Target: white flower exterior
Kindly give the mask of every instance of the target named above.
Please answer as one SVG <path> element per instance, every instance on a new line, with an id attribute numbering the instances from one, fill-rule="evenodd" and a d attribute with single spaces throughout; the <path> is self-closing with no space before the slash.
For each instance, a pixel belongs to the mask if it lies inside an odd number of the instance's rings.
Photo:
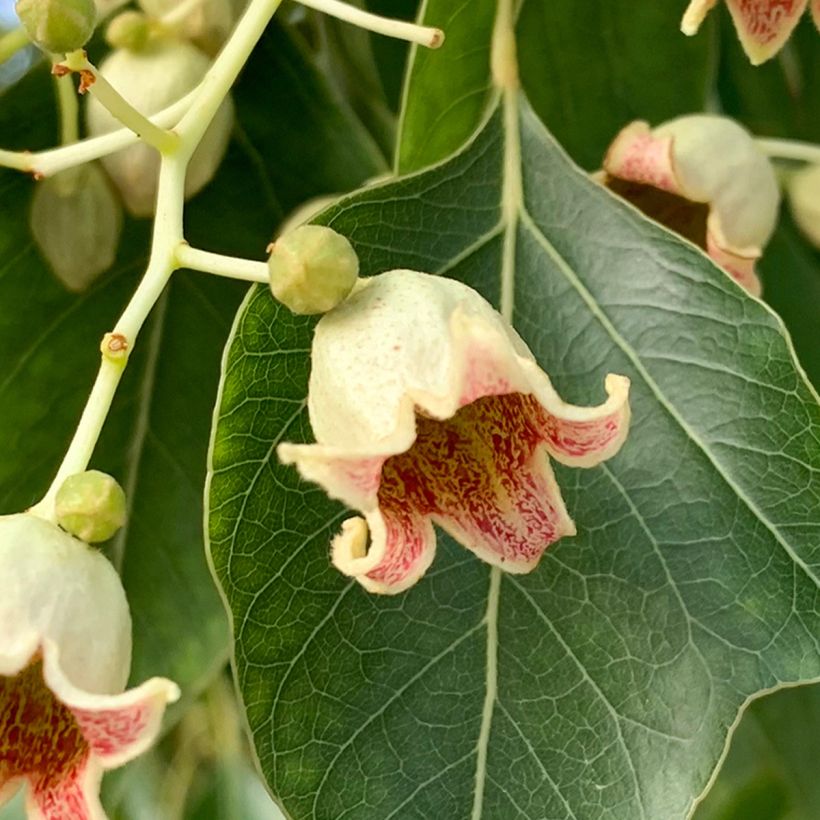
<path id="1" fill-rule="evenodd" d="M 725 0 L 732 18 L 742 46 L 753 65 L 759 65 L 778 53 L 790 36 L 809 4 L 815 24 L 820 28 L 820 0 L 744 0 Z M 688 36 L 696 34 L 709 11 L 718 4 L 718 0 L 691 0 L 682 18 L 681 31 Z"/>
<path id="2" fill-rule="evenodd" d="M 576 532 L 550 467 L 549 457 L 571 466 L 590 467 L 616 454 L 625 439 L 629 425 L 628 378 L 609 374 L 605 382 L 609 398 L 599 407 L 577 407 L 562 401 L 520 337 L 480 295 L 459 281 L 401 269 L 360 281 L 351 296 L 317 323 L 313 345 L 308 404 L 316 445 L 280 444 L 279 458 L 364 516 L 347 520 L 332 546 L 332 563 L 374 593 L 394 594 L 409 588 L 422 576 L 435 557 L 435 523 L 484 560 L 517 574 L 533 570 L 549 543 Z"/>
<path id="3" fill-rule="evenodd" d="M 26 806 L 29 820 L 104 820 L 106 816 L 98 800 L 102 771 L 121 765 L 144 751 L 155 739 L 166 704 L 178 698 L 178 687 L 168 680 L 156 678 L 125 692 L 131 653 L 131 620 L 124 592 L 116 571 L 100 553 L 46 521 L 27 513 L 0 517 L 0 755 L 0 805 L 24 783 L 28 786 Z"/>
<path id="4" fill-rule="evenodd" d="M 691 115 L 675 119 L 653 129 L 645 122 L 637 121 L 627 126 L 616 136 L 604 159 L 604 170 L 610 177 L 653 187 L 690 201 L 708 206 L 705 235 L 700 241 L 709 256 L 750 292 L 758 296 L 762 290 L 754 267 L 776 225 L 780 196 L 775 173 L 768 159 L 756 145 L 750 134 L 732 119 L 711 115 Z"/>

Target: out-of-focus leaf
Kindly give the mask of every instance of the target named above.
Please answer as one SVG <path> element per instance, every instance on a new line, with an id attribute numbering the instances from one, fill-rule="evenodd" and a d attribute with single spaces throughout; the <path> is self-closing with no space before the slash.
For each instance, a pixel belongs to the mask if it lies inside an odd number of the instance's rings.
<path id="1" fill-rule="evenodd" d="M 402 88 L 409 50 L 408 44 L 402 40 L 375 35 L 372 39 L 373 53 L 388 103 L 392 110 L 397 112 L 400 106 Z M 419 6 L 418 0 L 367 0 L 366 5 L 371 12 L 398 19 L 407 20 L 415 19 Z"/>
<path id="2" fill-rule="evenodd" d="M 695 813 L 694 820 L 816 820 L 820 815 L 820 780 L 817 769 L 820 758 L 820 684 L 782 690 L 752 703 L 737 728 L 726 760 L 713 787 Z"/>
<path id="3" fill-rule="evenodd" d="M 725 9 L 720 9 L 721 53 L 718 87 L 722 106 L 726 113 L 742 122 L 758 135 L 820 141 L 820 95 L 816 92 L 820 84 L 820 48 L 818 44 L 818 33 L 808 14 L 804 16 L 783 51 L 776 57 L 760 66 L 752 66 L 739 44 L 736 33 Z"/>
<path id="4" fill-rule="evenodd" d="M 820 256 L 798 232 L 789 218 L 784 213 L 780 226 L 767 247 L 759 266 L 763 276 L 765 299 L 782 318 L 790 332 L 800 361 L 814 385 L 820 390 L 820 345 L 818 341 L 818 329 L 820 325 Z"/>
<path id="5" fill-rule="evenodd" d="M 645 119 L 655 124 L 681 114 L 702 110 L 706 101 L 715 60 L 715 41 L 710 21 L 697 38 L 683 38 L 679 30 L 682 7 L 674 3 L 625 0 L 579 4 L 574 0 L 523 0 L 519 5 L 517 35 L 521 81 L 533 107 L 572 157 L 587 169 L 599 168 L 605 151 L 617 132 L 632 119 Z M 419 169 L 443 158 L 464 142 L 480 120 L 490 86 L 490 40 L 496 4 L 487 0 L 427 0 L 424 6 L 424 23 L 442 26 L 448 39 L 438 53 L 415 48 L 411 75 L 404 102 L 397 168 L 402 172 Z"/>
<path id="6" fill-rule="evenodd" d="M 678 115 L 702 110 L 708 94 L 714 64 L 714 42 L 712 26 L 708 21 L 696 39 L 682 36 L 679 29 L 683 5 L 673 2 L 639 2 L 624 0 L 579 4 L 573 0 L 556 0 L 546 3 L 524 0 L 519 18 L 518 41 L 523 85 L 536 112 L 575 160 L 590 171 L 600 167 L 605 151 L 617 132 L 631 120 L 642 119 L 657 124 Z"/>

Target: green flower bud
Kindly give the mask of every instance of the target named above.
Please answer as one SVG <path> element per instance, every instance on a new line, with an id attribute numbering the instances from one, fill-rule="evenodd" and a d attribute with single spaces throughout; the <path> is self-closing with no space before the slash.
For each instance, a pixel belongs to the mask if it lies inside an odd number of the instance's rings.
<path id="1" fill-rule="evenodd" d="M 100 64 L 100 72 L 136 109 L 149 116 L 174 103 L 198 85 L 210 66 L 210 59 L 193 45 L 177 40 L 163 40 L 149 44 L 145 50 L 137 52 L 120 49 L 114 51 Z M 148 217 L 154 212 L 159 170 L 159 153 L 142 142 L 104 158 L 102 162 L 122 196 L 127 209 L 136 217 Z M 201 190 L 213 177 L 227 148 L 233 121 L 233 107 L 230 98 L 225 98 L 192 158 L 186 174 L 185 194 L 188 198 Z M 89 135 L 96 136 L 121 128 L 121 124 L 93 96 L 89 95 L 86 112 Z"/>
<path id="2" fill-rule="evenodd" d="M 124 523 L 126 516 L 126 500 L 124 492 L 115 479 L 104 473 L 97 471 L 88 471 L 71 476 L 64 481 L 56 496 L 55 508 L 58 522 L 63 529 L 87 543 L 96 543 L 110 539 Z"/>
<path id="3" fill-rule="evenodd" d="M 140 51 L 146 46 L 150 32 L 150 24 L 148 18 L 140 12 L 132 10 L 127 10 L 114 17 L 108 25 L 105 34 L 106 42 L 114 48 L 120 48 L 135 51 Z"/>
<path id="4" fill-rule="evenodd" d="M 115 257 L 122 226 L 122 206 L 98 164 L 88 164 L 63 171 L 38 183 L 34 194 L 30 216 L 30 226 L 37 245 L 57 277 L 70 290 L 76 292 L 84 290 L 103 272 L 111 266 Z"/>
<path id="5" fill-rule="evenodd" d="M 296 314 L 314 314 L 327 312 L 340 303 L 352 291 L 358 276 L 359 264 L 357 255 L 348 240 L 328 227 L 313 225 L 303 225 L 285 234 L 274 243 L 268 262 L 271 289 L 275 297 Z"/>
<path id="6" fill-rule="evenodd" d="M 38 47 L 45 51 L 63 54 L 80 48 L 90 39 L 96 24 L 97 13 L 94 0 L 18 0 L 16 7 L 17 14 L 27 34 Z"/>
<path id="7" fill-rule="evenodd" d="M 793 174 L 788 184 L 788 191 L 791 208 L 795 221 L 805 235 L 815 246 L 820 247 L 820 165 L 810 165 Z"/>

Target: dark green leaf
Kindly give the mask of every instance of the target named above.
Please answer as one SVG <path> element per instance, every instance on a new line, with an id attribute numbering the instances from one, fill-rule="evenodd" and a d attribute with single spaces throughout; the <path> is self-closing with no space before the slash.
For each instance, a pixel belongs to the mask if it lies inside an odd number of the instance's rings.
<path id="1" fill-rule="evenodd" d="M 446 274 L 467 281 L 494 302 L 514 275 L 516 326 L 569 401 L 598 401 L 605 371 L 621 372 L 633 378 L 634 427 L 622 454 L 599 470 L 558 472 L 580 536 L 559 542 L 530 576 L 502 576 L 497 599 L 489 569 L 442 535 L 436 564 L 418 586 L 396 598 L 372 597 L 328 567 L 328 545 L 345 512 L 275 461 L 275 443 L 311 439 L 304 404 L 312 323 L 279 311 L 263 291 L 254 292 L 239 315 L 227 357 L 212 452 L 209 531 L 212 560 L 233 614 L 238 679 L 264 774 L 294 818 L 624 818 L 684 818 L 706 785 L 744 698 L 761 689 L 820 675 L 817 505 L 820 498 L 820 408 L 796 366 L 778 320 L 699 253 L 612 198 L 572 166 L 521 98 L 519 112 L 520 144 L 497 110 L 469 147 L 439 167 L 347 198 L 321 218 L 354 242 L 366 275 L 401 266 Z M 515 222 L 506 222 L 501 201 L 515 195 L 505 170 L 523 175 L 523 201 L 514 200 Z M 502 234 L 507 229 L 516 241 L 514 266 L 501 267 Z M 498 663 L 497 687 L 486 670 Z"/>

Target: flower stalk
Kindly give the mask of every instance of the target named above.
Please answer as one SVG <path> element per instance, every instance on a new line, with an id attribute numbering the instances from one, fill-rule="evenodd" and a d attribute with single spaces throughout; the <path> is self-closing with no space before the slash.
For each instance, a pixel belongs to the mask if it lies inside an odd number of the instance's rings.
<path id="1" fill-rule="evenodd" d="M 155 148 L 162 153 L 168 153 L 176 145 L 177 137 L 173 132 L 156 125 L 127 101 L 105 78 L 88 59 L 85 50 L 79 50 L 68 54 L 65 61 L 55 64 L 51 72 L 59 76 L 68 72 L 77 73 L 81 76 L 80 93 L 90 91 L 107 110 L 125 126 L 135 133 L 141 140 Z"/>

